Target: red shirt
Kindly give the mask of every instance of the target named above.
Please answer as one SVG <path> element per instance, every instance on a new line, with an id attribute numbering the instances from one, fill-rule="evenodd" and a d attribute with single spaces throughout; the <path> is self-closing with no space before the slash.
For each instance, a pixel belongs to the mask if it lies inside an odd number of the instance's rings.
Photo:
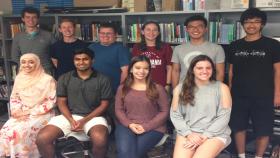
<path id="1" fill-rule="evenodd" d="M 171 65 L 172 64 L 171 60 L 172 56 L 172 49 L 169 44 L 165 43 L 162 43 L 161 49 L 157 51 L 155 46 L 151 47 L 147 47 L 147 50 L 145 51 L 141 51 L 140 48 L 140 44 L 135 44 L 132 51 L 132 56 L 143 55 L 147 56 L 150 60 L 152 66 L 151 75 L 153 81 L 163 86 L 166 86 L 167 72 L 167 65 Z"/>

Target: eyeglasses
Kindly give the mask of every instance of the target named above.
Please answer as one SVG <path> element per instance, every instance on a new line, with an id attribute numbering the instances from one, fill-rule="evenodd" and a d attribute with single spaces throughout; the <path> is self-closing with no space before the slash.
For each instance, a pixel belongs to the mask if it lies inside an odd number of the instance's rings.
<path id="1" fill-rule="evenodd" d="M 102 36 L 111 36 L 115 33 L 111 32 L 100 32 L 98 33 Z"/>
<path id="2" fill-rule="evenodd" d="M 244 21 L 244 24 L 258 24 L 262 23 L 262 21 Z"/>
<path id="3" fill-rule="evenodd" d="M 188 24 L 187 29 L 192 30 L 197 29 L 201 29 L 205 28 L 204 25 L 199 25 L 195 26 L 191 25 L 189 25 Z"/>

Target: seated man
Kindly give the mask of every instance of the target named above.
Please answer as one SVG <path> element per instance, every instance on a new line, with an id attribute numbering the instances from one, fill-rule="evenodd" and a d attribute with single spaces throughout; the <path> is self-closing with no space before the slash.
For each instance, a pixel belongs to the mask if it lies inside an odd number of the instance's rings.
<path id="1" fill-rule="evenodd" d="M 87 134 L 90 138 L 93 144 L 92 147 L 92 151 L 95 158 L 104 158 L 106 153 L 109 128 L 108 124 L 105 118 L 104 119 L 105 112 L 109 105 L 109 101 L 112 97 L 111 87 L 109 79 L 95 70 L 91 68 L 94 56 L 94 52 L 87 48 L 79 50 L 74 53 L 74 63 L 76 70 L 66 73 L 59 78 L 57 88 L 57 104 L 62 115 L 57 116 L 51 119 L 48 125 L 40 131 L 37 137 L 36 143 L 39 149 L 40 154 L 45 158 L 54 158 L 54 141 L 59 137 L 66 135 L 66 136 L 73 132 L 76 134 Z"/>

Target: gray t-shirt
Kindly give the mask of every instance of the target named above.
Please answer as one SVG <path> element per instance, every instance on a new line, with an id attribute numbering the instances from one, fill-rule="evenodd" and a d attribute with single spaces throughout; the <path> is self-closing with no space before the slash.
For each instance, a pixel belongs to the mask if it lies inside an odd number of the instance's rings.
<path id="1" fill-rule="evenodd" d="M 221 104 L 221 96 L 222 98 L 221 89 L 221 81 L 214 81 L 206 85 L 204 85 L 196 89 L 195 88 L 195 93 L 194 106 L 190 105 L 183 105 L 178 103 L 177 109 L 171 108 L 170 113 L 171 120 L 174 125 L 176 130 L 179 135 L 186 136 L 194 132 L 201 133 L 209 138 L 218 137 L 224 138 L 228 141 L 230 141 L 230 135 L 231 131 L 228 124 L 230 118 L 231 108 L 224 108 Z M 183 84 L 179 84 L 179 88 L 180 90 Z"/>
<path id="2" fill-rule="evenodd" d="M 111 100 L 113 96 L 112 97 L 112 93 L 110 81 L 107 77 L 95 71 L 94 71 L 88 79 L 84 80 L 82 79 L 78 76 L 76 71 L 70 71 L 70 72 L 63 74 L 59 79 L 57 85 L 57 96 L 60 97 L 67 97 L 67 104 L 69 109 L 72 114 L 78 114 L 82 116 L 89 114 L 91 112 L 99 106 L 101 102 L 101 100 Z"/>
<path id="3" fill-rule="evenodd" d="M 180 70 L 181 68 L 180 75 L 180 82 L 184 80 L 185 77 L 189 66 L 191 61 L 195 56 L 203 54 L 208 56 L 212 59 L 215 64 L 222 63 L 224 63 L 225 59 L 225 54 L 223 48 L 219 45 L 206 41 L 202 44 L 198 45 L 193 45 L 190 43 L 183 44 L 175 47 L 173 52 L 172 59 L 171 61 L 174 63 L 180 64 Z"/>
<path id="4" fill-rule="evenodd" d="M 25 32 L 21 32 L 17 34 L 16 35 L 13 40 L 11 54 L 11 58 L 17 62 L 19 63 L 19 58 L 20 60 L 21 55 L 28 53 L 33 53 L 39 56 L 42 65 L 46 71 L 46 72 L 51 73 L 52 71 L 52 64 L 50 56 L 50 45 L 54 43 L 56 41 L 55 40 L 51 33 L 40 29 L 38 33 L 36 35 L 32 36 L 29 34 Z"/>

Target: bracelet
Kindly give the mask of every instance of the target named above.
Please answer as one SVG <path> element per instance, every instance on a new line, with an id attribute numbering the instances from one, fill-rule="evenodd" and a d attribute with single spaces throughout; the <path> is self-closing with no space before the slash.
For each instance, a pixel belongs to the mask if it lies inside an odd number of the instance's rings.
<path id="1" fill-rule="evenodd" d="M 166 86 L 171 86 L 171 83 L 166 83 Z"/>

